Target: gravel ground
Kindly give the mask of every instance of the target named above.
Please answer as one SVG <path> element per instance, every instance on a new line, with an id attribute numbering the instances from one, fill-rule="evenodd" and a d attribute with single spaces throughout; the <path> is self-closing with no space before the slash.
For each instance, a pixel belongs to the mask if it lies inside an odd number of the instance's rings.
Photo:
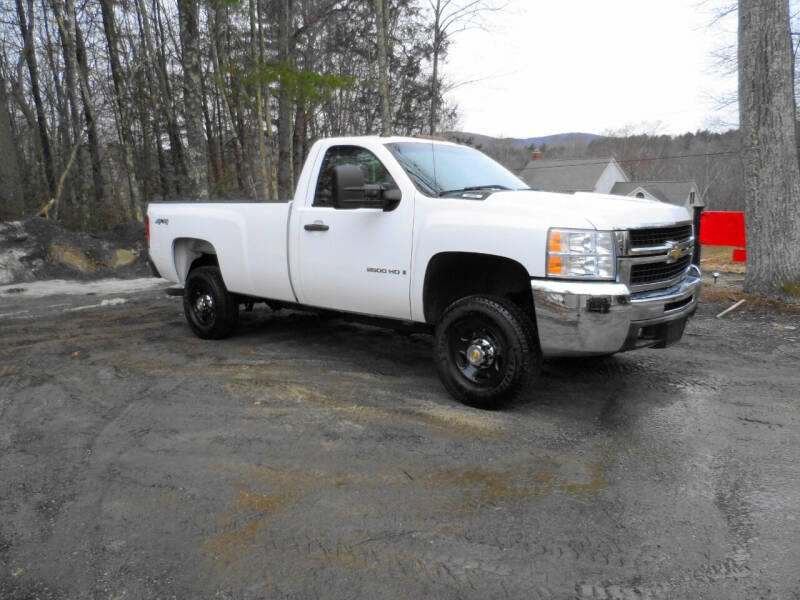
<path id="1" fill-rule="evenodd" d="M 166 296 L 161 289 L 118 289 L 112 294 L 26 296 L 22 290 L 0 296 L 0 598 L 366 598 L 576 598 L 675 599 L 800 598 L 800 408 L 800 317 L 768 307 L 713 318 L 726 304 L 702 304 L 680 344 L 666 350 L 645 350 L 598 361 L 552 361 L 529 396 L 500 412 L 480 412 L 457 404 L 442 391 L 431 360 L 430 339 L 298 313 L 260 308 L 244 316 L 237 336 L 217 343 L 196 339 L 184 323 L 179 299 Z"/>

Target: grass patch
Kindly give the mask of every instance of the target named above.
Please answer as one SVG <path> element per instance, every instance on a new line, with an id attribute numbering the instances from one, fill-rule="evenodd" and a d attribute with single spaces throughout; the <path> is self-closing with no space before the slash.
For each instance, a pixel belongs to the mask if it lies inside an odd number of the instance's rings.
<path id="1" fill-rule="evenodd" d="M 800 281 L 787 281 L 781 286 L 781 290 L 787 294 L 796 298 L 800 298 Z"/>
<path id="2" fill-rule="evenodd" d="M 743 274 L 747 271 L 745 263 L 740 263 L 732 261 L 732 255 L 735 247 L 723 246 L 711 246 L 703 245 L 701 252 L 701 266 L 704 272 L 715 271 L 729 273 Z"/>

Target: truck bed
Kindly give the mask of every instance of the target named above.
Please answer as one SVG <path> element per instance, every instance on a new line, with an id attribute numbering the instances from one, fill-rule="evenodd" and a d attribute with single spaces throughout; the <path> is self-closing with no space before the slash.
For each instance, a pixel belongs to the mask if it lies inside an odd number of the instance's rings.
<path id="1" fill-rule="evenodd" d="M 148 208 L 150 231 L 150 256 L 163 278 L 183 284 L 192 262 L 203 254 L 215 254 L 227 288 L 233 292 L 278 300 L 295 301 L 288 270 L 288 224 L 291 207 L 291 202 L 173 202 L 151 203 Z"/>

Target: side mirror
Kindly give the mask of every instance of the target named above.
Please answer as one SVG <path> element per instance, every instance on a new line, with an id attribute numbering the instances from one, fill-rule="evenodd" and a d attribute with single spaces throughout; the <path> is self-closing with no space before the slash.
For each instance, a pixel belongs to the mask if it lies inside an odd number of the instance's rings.
<path id="1" fill-rule="evenodd" d="M 387 211 L 391 211 L 398 205 L 401 198 L 401 194 L 398 188 L 385 189 L 381 184 L 365 184 L 363 172 L 360 167 L 353 165 L 341 165 L 334 168 L 333 181 L 334 194 L 333 201 L 333 206 L 338 209 L 377 208 Z"/>
<path id="2" fill-rule="evenodd" d="M 334 168 L 333 177 L 333 204 L 335 208 L 343 209 L 348 208 L 359 208 L 354 205 L 362 203 L 365 199 L 364 186 L 364 176 L 362 171 L 358 166 L 352 165 L 341 165 Z"/>
<path id="3" fill-rule="evenodd" d="M 394 210 L 399 204 L 403 195 L 398 187 L 383 190 L 381 195 L 384 202 L 383 211 L 388 212 Z"/>

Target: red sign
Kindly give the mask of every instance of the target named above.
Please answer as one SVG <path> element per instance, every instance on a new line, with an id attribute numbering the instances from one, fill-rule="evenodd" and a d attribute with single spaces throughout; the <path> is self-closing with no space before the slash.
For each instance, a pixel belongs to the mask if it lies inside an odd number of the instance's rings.
<path id="1" fill-rule="evenodd" d="M 700 238 L 700 244 L 707 245 L 746 247 L 745 220 L 743 212 L 704 211 L 701 215 Z"/>
<path id="2" fill-rule="evenodd" d="M 734 211 L 706 211 L 701 214 L 700 237 L 700 243 L 704 245 L 727 246 L 732 246 L 741 248 L 733 250 L 733 262 L 746 262 L 746 237 L 744 212 Z"/>

